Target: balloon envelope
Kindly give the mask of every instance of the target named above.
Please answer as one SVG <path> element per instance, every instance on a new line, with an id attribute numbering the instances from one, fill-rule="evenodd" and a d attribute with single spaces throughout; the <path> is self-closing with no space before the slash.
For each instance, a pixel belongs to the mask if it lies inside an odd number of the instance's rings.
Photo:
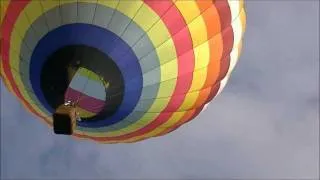
<path id="1" fill-rule="evenodd" d="M 40 1 L 36 0 L 12 1 L 1 1 L 1 76 L 6 86 L 28 110 L 52 127 L 52 114 L 58 106 L 69 100 L 79 102 L 78 110 L 83 121 L 77 122 L 73 137 L 89 139 L 103 143 L 128 143 L 166 134 L 195 118 L 201 111 L 224 87 L 240 55 L 242 40 L 245 29 L 245 12 L 243 0 L 196 1 L 142 0 L 96 0 Z"/>

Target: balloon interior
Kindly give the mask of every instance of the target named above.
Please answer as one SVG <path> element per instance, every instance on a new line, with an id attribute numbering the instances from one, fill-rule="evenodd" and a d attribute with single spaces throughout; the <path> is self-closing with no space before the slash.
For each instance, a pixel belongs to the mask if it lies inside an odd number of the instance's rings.
<path id="1" fill-rule="evenodd" d="M 73 0 L 50 0 L 46 1 L 32 0 L 6 0 L 1 2 L 0 24 L 1 28 L 1 77 L 6 87 L 21 103 L 26 109 L 45 123 L 57 134 L 65 134 L 80 139 L 87 139 L 102 143 L 130 143 L 164 135 L 173 131 L 192 120 L 220 93 L 226 84 L 240 56 L 243 35 L 245 30 L 246 16 L 243 0 L 207 0 L 203 1 L 189 0 Z"/>

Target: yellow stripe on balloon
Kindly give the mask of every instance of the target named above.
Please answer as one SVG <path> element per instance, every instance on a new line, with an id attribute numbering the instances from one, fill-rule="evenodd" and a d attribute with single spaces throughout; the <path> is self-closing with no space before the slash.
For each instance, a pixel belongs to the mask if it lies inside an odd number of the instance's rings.
<path id="1" fill-rule="evenodd" d="M 147 34 L 150 38 L 153 43 L 154 47 L 157 47 L 163 43 L 167 40 L 169 40 L 171 37 L 167 29 L 162 20 L 159 20 L 147 33 Z"/>
<path id="2" fill-rule="evenodd" d="M 199 16 L 193 21 L 189 24 L 188 23 L 188 27 L 192 37 L 193 45 L 194 47 L 199 45 L 204 42 L 207 41 L 208 38 L 207 35 L 206 27 L 202 16 Z"/>
<path id="3" fill-rule="evenodd" d="M 210 51 L 208 41 L 205 42 L 194 49 L 195 59 L 196 59 L 195 64 L 194 70 L 200 69 L 207 66 L 209 64 L 210 60 Z"/>
<path id="4" fill-rule="evenodd" d="M 189 88 L 189 92 L 197 91 L 201 89 L 203 87 L 206 80 L 207 72 L 208 68 L 207 67 L 200 69 L 199 69 L 195 71 L 194 70 L 192 84 L 190 90 Z"/>
<path id="5" fill-rule="evenodd" d="M 193 92 L 186 94 L 185 99 L 183 103 L 179 109 L 177 110 L 180 111 L 184 111 L 189 110 L 193 108 L 195 104 L 197 99 L 198 99 L 200 92 L 198 91 L 194 91 L 196 92 Z"/>
<path id="6" fill-rule="evenodd" d="M 124 13 L 126 16 L 131 18 L 132 19 L 137 12 L 141 6 L 143 2 L 139 0 L 134 0 L 136 1 L 120 1 L 119 5 L 117 6 L 117 10 Z"/>
<path id="7" fill-rule="evenodd" d="M 28 5 L 24 8 L 23 12 L 26 13 L 28 19 L 30 24 L 28 25 L 32 24 L 33 21 L 34 23 L 34 19 L 35 20 L 40 16 L 38 15 L 43 13 L 42 8 L 40 1 L 32 1 L 29 3 L 33 3 L 33 5 Z"/>
<path id="8" fill-rule="evenodd" d="M 109 1 L 103 0 L 98 0 L 97 3 L 102 5 L 106 7 L 108 7 L 112 9 L 115 9 L 119 3 L 119 0 L 107 0 Z M 87 2 L 91 2 L 92 4 L 92 0 L 88 0 Z"/>
<path id="9" fill-rule="evenodd" d="M 94 3 L 98 0 L 76 0 L 77 3 Z M 68 2 L 69 1 L 65 1 L 59 0 L 62 1 L 61 4 L 67 4 Z M 112 1 L 114 0 L 110 0 Z M 75 0 L 73 0 L 73 1 L 74 1 Z"/>
<path id="10" fill-rule="evenodd" d="M 20 38 L 24 37 L 25 33 L 29 28 L 30 24 L 29 25 L 29 21 L 25 14 L 22 12 L 21 12 L 18 18 L 19 22 L 18 24 L 16 20 L 16 24 L 15 22 L 14 27 L 11 33 L 11 37 L 10 38 L 17 36 L 16 38 L 20 37 L 19 38 L 19 42 L 21 43 L 22 39 Z M 18 46 L 17 46 L 12 46 L 19 52 L 20 50 Z M 10 23 L 12 23 L 11 21 Z"/>
<path id="11" fill-rule="evenodd" d="M 171 80 L 165 81 L 160 83 L 160 87 L 164 89 L 162 90 L 159 89 L 158 93 L 157 98 L 169 97 L 171 96 L 173 91 L 174 91 L 177 79 L 176 78 Z M 156 102 L 159 99 L 156 99 L 155 104 Z"/>
<path id="12" fill-rule="evenodd" d="M 183 16 L 186 23 L 187 24 L 188 24 L 193 20 L 199 16 L 201 12 L 200 11 L 197 5 L 197 2 L 195 1 L 176 1 L 175 4 L 177 8 L 178 8 L 180 12 Z"/>
<path id="13" fill-rule="evenodd" d="M 53 0 L 49 1 L 39 1 L 41 6 L 42 6 L 43 10 L 43 12 L 47 12 L 47 11 L 56 7 L 60 5 L 60 2 L 71 3 L 77 2 L 77 0 L 68 0 L 66 1 L 58 0 L 59 1 L 55 0 L 51 1 Z M 36 7 L 31 7 L 34 8 Z"/>
<path id="14" fill-rule="evenodd" d="M 193 78 L 191 86 L 189 90 L 189 92 L 195 91 L 201 89 L 203 86 L 206 80 L 207 72 L 207 65 L 209 64 L 210 60 L 210 51 L 208 41 L 195 48 L 195 66 L 193 74 Z"/>
<path id="15" fill-rule="evenodd" d="M 161 71 L 161 81 L 165 81 L 175 78 L 177 78 L 178 74 L 178 67 L 177 60 L 173 60 L 175 61 L 171 61 L 160 66 L 162 67 L 159 68 L 163 69 Z"/>
<path id="16" fill-rule="evenodd" d="M 4 0 L 0 1 L 0 25 L 1 25 L 3 20 L 6 13 L 6 11 L 10 2 L 10 0 L 8 0 L 2 1 Z"/>
<path id="17" fill-rule="evenodd" d="M 168 40 L 156 49 L 157 51 L 158 56 L 162 58 L 158 59 L 160 60 L 160 64 L 163 64 L 173 59 L 177 58 L 177 56 L 175 50 L 175 46 L 173 41 L 171 38 Z"/>
<path id="18" fill-rule="evenodd" d="M 143 2 L 142 6 L 139 11 L 134 18 L 133 21 L 137 23 L 140 27 L 142 29 L 146 32 L 158 21 L 160 20 L 160 17 L 156 14 L 150 12 L 153 12 L 151 8 L 147 5 L 144 3 Z M 170 33 L 167 30 L 163 32 L 168 35 Z M 157 38 L 154 36 L 152 36 L 152 38 Z M 147 14 L 149 15 L 146 15 Z M 150 37 L 151 39 L 151 36 Z"/>
<path id="19" fill-rule="evenodd" d="M 242 35 L 243 37 L 246 30 L 246 15 L 244 7 L 241 12 L 240 17 L 242 29 Z"/>

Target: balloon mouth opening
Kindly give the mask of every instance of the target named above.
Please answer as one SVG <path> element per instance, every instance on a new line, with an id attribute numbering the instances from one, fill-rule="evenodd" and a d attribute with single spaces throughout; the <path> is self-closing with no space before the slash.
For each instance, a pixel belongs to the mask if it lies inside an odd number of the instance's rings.
<path id="1" fill-rule="evenodd" d="M 108 56 L 99 50 L 95 48 L 83 45 L 70 45 L 59 49 L 50 55 L 42 67 L 40 79 L 41 89 L 46 101 L 52 109 L 56 109 L 60 106 L 68 102 L 76 102 L 78 106 L 78 110 L 82 121 L 97 121 L 102 120 L 114 114 L 122 103 L 124 96 L 124 80 L 120 70 L 113 60 Z"/>

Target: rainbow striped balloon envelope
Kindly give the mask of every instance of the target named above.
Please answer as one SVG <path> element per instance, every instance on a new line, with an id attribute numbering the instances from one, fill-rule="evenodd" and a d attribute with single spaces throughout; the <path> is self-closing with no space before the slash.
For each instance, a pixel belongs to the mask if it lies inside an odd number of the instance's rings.
<path id="1" fill-rule="evenodd" d="M 224 87 L 237 61 L 240 54 L 246 19 L 243 0 L 200 0 L 53 0 L 41 1 L 37 0 L 9 1 L 1 1 L 1 76 L 7 88 L 19 99 L 26 109 L 52 127 L 52 115 L 58 106 L 67 101 L 76 101 L 81 120 L 77 122 L 72 136 L 83 139 L 89 139 L 102 143 L 130 143 L 166 134 L 195 118 L 202 110 Z"/>

